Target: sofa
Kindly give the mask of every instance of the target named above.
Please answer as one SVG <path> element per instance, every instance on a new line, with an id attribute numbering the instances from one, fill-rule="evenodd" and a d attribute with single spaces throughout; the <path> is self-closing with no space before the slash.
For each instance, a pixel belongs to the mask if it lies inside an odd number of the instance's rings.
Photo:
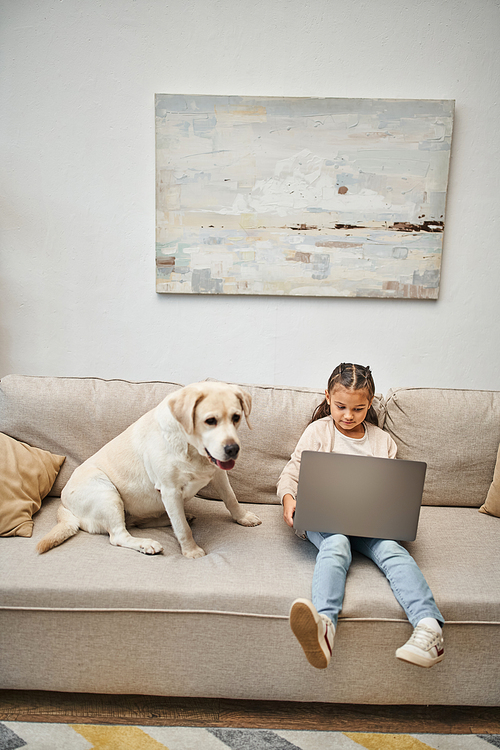
<path id="1" fill-rule="evenodd" d="M 0 432 L 13 442 L 65 460 L 54 470 L 52 487 L 21 527 L 25 531 L 0 538 L 0 688 L 7 689 L 366 704 L 385 704 L 499 706 L 500 702 L 500 520 L 487 502 L 494 488 L 500 439 L 500 392 L 399 387 L 374 400 L 380 424 L 397 441 L 399 458 L 427 461 L 428 467 L 417 539 L 407 545 L 427 579 L 445 619 L 445 660 L 428 671 L 397 660 L 394 653 L 412 631 L 384 576 L 371 562 L 355 553 L 329 669 L 318 671 L 308 664 L 288 625 L 288 612 L 293 598 L 309 597 L 316 550 L 284 524 L 275 484 L 323 392 L 319 389 L 242 384 L 252 395 L 251 427 L 241 425 L 242 454 L 229 476 L 237 497 L 262 519 L 261 526 L 249 528 L 235 524 L 209 484 L 186 507 L 196 517 L 192 525 L 195 538 L 208 554 L 194 561 L 183 557 L 171 528 L 132 529 L 132 534 L 157 538 L 165 552 L 152 557 L 109 545 L 108 536 L 80 533 L 44 555 L 37 555 L 36 542 L 54 525 L 60 492 L 74 468 L 180 385 L 176 383 L 9 375 L 0 380 Z"/>

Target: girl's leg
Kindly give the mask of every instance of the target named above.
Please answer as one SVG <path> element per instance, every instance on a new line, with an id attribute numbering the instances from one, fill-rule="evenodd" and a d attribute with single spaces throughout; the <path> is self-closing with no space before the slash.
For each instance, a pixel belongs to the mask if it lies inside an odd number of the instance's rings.
<path id="1" fill-rule="evenodd" d="M 328 534 L 316 532 L 307 532 L 308 538 L 318 549 L 312 587 L 312 602 L 306 599 L 297 599 L 293 602 L 290 612 L 290 626 L 311 665 L 322 669 L 327 667 L 331 659 L 336 625 L 343 601 L 346 576 L 352 559 L 349 540 L 341 534 Z"/>
<path id="2" fill-rule="evenodd" d="M 326 615 L 336 628 L 339 614 L 341 610 L 345 591 L 346 576 L 352 560 L 351 545 L 348 537 L 341 534 L 331 534 L 307 531 L 307 537 L 318 549 L 312 584 L 312 601 L 318 613 Z"/>
<path id="3" fill-rule="evenodd" d="M 424 618 L 434 618 L 443 627 L 444 619 L 436 604 L 431 591 L 420 569 L 413 558 L 406 549 L 395 541 L 389 540 L 351 537 L 352 547 L 375 562 L 378 567 L 386 576 L 397 600 L 404 610 L 411 624 L 415 627 Z"/>

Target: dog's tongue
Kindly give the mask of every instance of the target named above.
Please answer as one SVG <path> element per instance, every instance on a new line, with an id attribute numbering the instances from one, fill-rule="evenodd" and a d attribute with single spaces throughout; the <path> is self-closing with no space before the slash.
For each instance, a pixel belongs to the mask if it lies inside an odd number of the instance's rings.
<path id="1" fill-rule="evenodd" d="M 213 457 L 205 447 L 206 453 L 211 462 L 219 468 L 223 470 L 228 471 L 232 469 L 235 465 L 235 460 L 231 459 L 227 461 L 221 461 Z"/>
<path id="2" fill-rule="evenodd" d="M 221 469 L 226 471 L 230 470 L 234 467 L 235 463 L 235 461 L 231 459 L 232 460 L 224 461 L 220 461 L 216 459 L 215 462 L 217 466 Z"/>

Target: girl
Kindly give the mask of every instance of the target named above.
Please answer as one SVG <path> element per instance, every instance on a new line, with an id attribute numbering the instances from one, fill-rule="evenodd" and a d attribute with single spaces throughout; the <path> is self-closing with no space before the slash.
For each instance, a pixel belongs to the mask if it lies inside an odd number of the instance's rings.
<path id="1" fill-rule="evenodd" d="M 318 549 L 312 584 L 312 600 L 298 599 L 293 602 L 290 612 L 290 625 L 311 664 L 318 668 L 326 668 L 330 661 L 335 632 L 344 597 L 346 576 L 352 560 L 352 548 L 370 558 L 386 576 L 394 594 L 414 628 L 411 639 L 396 651 L 396 658 L 423 667 L 431 667 L 445 658 L 442 631 L 444 620 L 437 607 L 429 587 L 421 571 L 406 549 L 395 541 L 307 531 L 306 536 Z M 313 450 L 392 458 L 396 457 L 397 446 L 389 435 L 378 427 L 376 414 L 372 404 L 375 392 L 375 387 L 370 368 L 359 365 L 343 363 L 336 368 L 330 377 L 324 400 L 315 410 L 311 422 L 302 435 L 290 460 L 283 470 L 278 483 L 278 493 L 283 505 L 285 522 L 292 528 L 302 450 Z"/>

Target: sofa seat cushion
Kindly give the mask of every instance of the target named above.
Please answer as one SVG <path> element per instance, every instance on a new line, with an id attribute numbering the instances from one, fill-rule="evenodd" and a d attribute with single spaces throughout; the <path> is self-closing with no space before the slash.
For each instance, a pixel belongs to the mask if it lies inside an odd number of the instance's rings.
<path id="1" fill-rule="evenodd" d="M 295 597 L 309 597 L 316 552 L 312 544 L 297 538 L 283 522 L 281 508 L 273 505 L 251 507 L 263 520 L 262 526 L 247 528 L 234 523 L 221 502 L 196 498 L 189 503 L 189 510 L 197 516 L 192 526 L 195 539 L 206 550 L 207 556 L 196 560 L 184 559 L 171 528 L 130 530 L 137 536 L 152 536 L 164 546 L 164 555 L 146 556 L 128 549 L 112 547 L 106 535 L 90 535 L 82 531 L 59 547 L 39 556 L 34 548 L 37 542 L 55 522 L 58 499 L 46 500 L 36 517 L 32 539 L 10 538 L 0 544 L 0 608 L 101 610 L 219 612 L 285 619 Z M 500 546 L 498 542 L 498 520 L 472 509 L 423 507 L 417 541 L 407 545 L 426 576 L 446 620 L 500 622 Z M 356 554 L 348 576 L 342 619 L 405 620 L 405 615 L 393 596 L 385 578 L 371 561 Z"/>
<path id="2" fill-rule="evenodd" d="M 0 431 L 16 439 L 59 455 L 65 455 L 66 459 L 49 494 L 58 496 L 75 468 L 149 410 L 157 406 L 168 394 L 181 387 L 179 384 L 164 382 L 132 382 L 121 380 L 105 380 L 97 378 L 45 377 L 9 375 L 0 380 Z"/>
<path id="3" fill-rule="evenodd" d="M 421 388 L 399 388 L 389 392 L 386 405 L 386 418 L 384 427 L 398 444 L 398 458 L 427 462 L 427 471 L 423 499 L 423 503 L 429 505 L 479 507 L 485 500 L 493 477 L 500 437 L 500 391 L 491 391 Z"/>
<path id="4" fill-rule="evenodd" d="M 410 547 L 427 578 L 446 619 L 446 660 L 433 670 L 417 669 L 395 659 L 395 649 L 407 640 L 412 630 L 381 572 L 369 561 L 356 555 L 348 576 L 344 608 L 335 641 L 334 659 L 328 670 L 316 670 L 308 665 L 287 621 L 290 604 L 295 597 L 309 597 L 316 550 L 310 543 L 301 541 L 282 521 L 280 506 L 251 505 L 263 520 L 262 526 L 248 529 L 234 524 L 221 502 L 196 499 L 189 504 L 197 516 L 192 528 L 208 555 L 195 561 L 183 558 L 170 529 L 133 530 L 133 534 L 154 536 L 165 546 L 165 554 L 149 558 L 132 550 L 113 548 L 105 536 L 91 536 L 82 532 L 39 558 L 34 544 L 54 522 L 58 500 L 49 499 L 37 515 L 32 539 L 8 538 L 0 543 L 0 689 L 84 692 L 347 703 L 499 705 L 500 602 L 498 520 L 469 508 L 423 507 L 419 534 Z"/>

